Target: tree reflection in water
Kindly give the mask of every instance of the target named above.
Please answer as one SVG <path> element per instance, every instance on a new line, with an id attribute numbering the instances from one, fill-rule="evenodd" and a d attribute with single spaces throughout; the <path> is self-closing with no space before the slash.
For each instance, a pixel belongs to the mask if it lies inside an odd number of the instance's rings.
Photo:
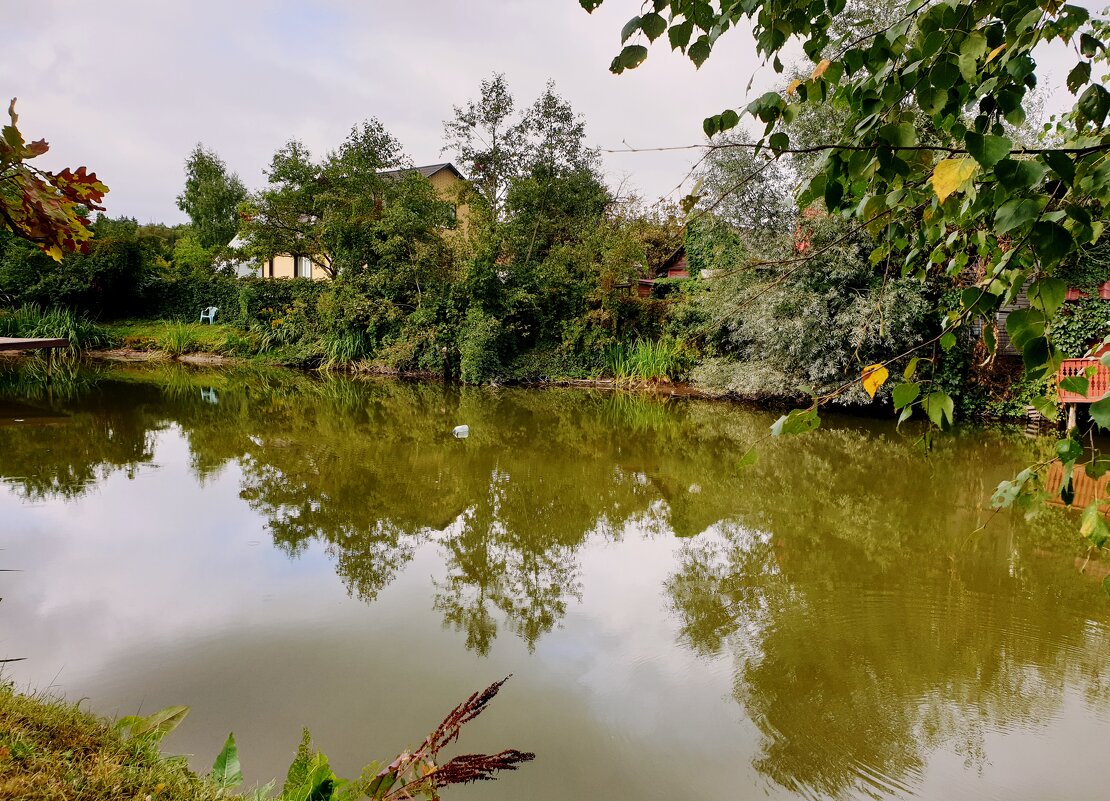
<path id="1" fill-rule="evenodd" d="M 54 379 L 49 386 L 23 369 L 0 372 L 0 398 L 17 398 L 63 418 L 64 436 L 29 425 L 0 426 L 0 474 L 10 490 L 26 500 L 79 497 L 113 471 L 133 472 L 153 460 L 158 433 L 174 426 L 188 441 L 192 471 L 203 482 L 233 464 L 241 473 L 241 498 L 265 519 L 274 543 L 292 557 L 322 542 L 350 595 L 371 603 L 427 543 L 443 557 L 444 577 L 433 580 L 431 604 L 476 654 L 488 655 L 502 626 L 532 649 L 583 598 L 582 551 L 587 542 L 639 537 L 685 538 L 664 590 L 678 624 L 680 644 L 701 656 L 733 660 L 735 698 L 763 735 L 756 767 L 773 782 L 802 794 L 832 797 L 894 793 L 919 781 L 931 752 L 943 748 L 958 752 L 972 768 L 984 764 L 987 732 L 1033 727 L 1058 712 L 1069 689 L 1080 688 L 1088 704 L 1110 703 L 1103 678 L 1110 649 L 1105 626 L 1090 626 L 1084 613 L 1093 583 L 1076 580 L 1067 556 L 1077 551 L 1074 522 L 1056 509 L 1031 522 L 1000 517 L 986 534 L 974 534 L 995 485 L 1048 446 L 1013 434 L 974 430 L 944 437 L 927 457 L 885 423 L 834 420 L 811 437 L 765 443 L 756 466 L 739 471 L 735 461 L 766 429 L 770 415 L 708 402 L 671 402 L 634 395 L 555 390 L 462 390 L 431 384 L 325 378 L 250 370 L 200 371 L 171 366 L 113 368 Z M 453 440 L 448 432 L 463 421 L 472 429 L 468 440 Z M 218 392 L 218 405 L 204 398 L 204 388 Z"/>

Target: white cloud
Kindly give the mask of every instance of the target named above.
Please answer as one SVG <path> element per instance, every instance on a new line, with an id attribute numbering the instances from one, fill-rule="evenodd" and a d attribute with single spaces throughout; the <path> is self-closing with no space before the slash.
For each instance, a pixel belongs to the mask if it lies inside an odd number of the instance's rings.
<path id="1" fill-rule="evenodd" d="M 756 71 L 752 94 L 774 86 L 776 75 L 757 61 L 751 37 L 741 30 L 721 40 L 714 55 L 699 72 L 683 57 L 657 45 L 644 67 L 617 77 L 608 72 L 608 63 L 619 48 L 619 29 L 640 7 L 629 0 L 610 0 L 590 16 L 573 0 L 486 0 L 397 3 L 333 0 L 312 4 L 258 0 L 144 3 L 133 0 L 88 4 L 40 0 L 21 19 L 9 20 L 0 61 L 0 87 L 17 96 L 25 133 L 50 140 L 52 151 L 44 159 L 48 166 L 88 164 L 111 188 L 108 211 L 149 221 L 181 221 L 174 199 L 181 187 L 183 159 L 197 140 L 217 150 L 251 187 L 263 183 L 262 171 L 277 146 L 299 136 L 318 154 L 339 143 L 353 124 L 376 115 L 420 164 L 440 160 L 442 123 L 453 107 L 476 95 L 479 82 L 497 70 L 505 73 L 521 105 L 535 97 L 549 77 L 587 120 L 590 140 L 604 147 L 689 144 L 699 142 L 702 117 L 743 102 L 750 75 Z M 695 158 L 694 153 L 606 155 L 606 169 L 613 184 L 628 176 L 650 199 L 673 190 Z"/>

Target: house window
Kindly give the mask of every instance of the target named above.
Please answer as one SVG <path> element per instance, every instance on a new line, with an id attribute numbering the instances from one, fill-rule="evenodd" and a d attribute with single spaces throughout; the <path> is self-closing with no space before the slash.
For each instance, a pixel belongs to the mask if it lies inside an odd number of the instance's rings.
<path id="1" fill-rule="evenodd" d="M 295 259 L 295 276 L 303 278 L 312 278 L 312 261 L 310 257 L 304 256 L 297 256 Z"/>
<path id="2" fill-rule="evenodd" d="M 268 277 L 273 278 L 275 274 L 274 269 L 274 259 L 271 257 L 268 261 L 267 268 L 268 266 Z"/>
<path id="3" fill-rule="evenodd" d="M 449 204 L 447 207 L 447 227 L 452 229 L 457 227 L 457 204 Z"/>

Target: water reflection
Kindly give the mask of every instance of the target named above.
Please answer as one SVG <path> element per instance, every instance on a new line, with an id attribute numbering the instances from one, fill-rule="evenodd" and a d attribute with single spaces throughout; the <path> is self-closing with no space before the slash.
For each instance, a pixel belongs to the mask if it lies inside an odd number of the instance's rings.
<path id="1" fill-rule="evenodd" d="M 56 377 L 48 384 L 20 369 L 0 372 L 0 395 L 12 419 L 30 407 L 57 426 L 0 426 L 0 475 L 14 497 L 38 503 L 79 500 L 112 475 L 132 476 L 161 464 L 158 435 L 173 430 L 187 443 L 188 470 L 200 486 L 234 474 L 241 502 L 264 520 L 275 547 L 295 559 L 321 544 L 349 595 L 372 607 L 422 553 L 433 553 L 441 566 L 414 600 L 460 636 L 470 653 L 491 659 L 499 633 L 521 642 L 530 654 L 598 590 L 586 580 L 586 556 L 630 552 L 640 542 L 676 549 L 662 586 L 642 587 L 642 599 L 662 592 L 680 651 L 729 666 L 734 708 L 755 727 L 757 744 L 745 756 L 776 794 L 824 798 L 878 797 L 911 793 L 940 798 L 946 782 L 986 776 L 1012 752 L 1007 736 L 1080 722 L 1108 734 L 1108 618 L 1094 582 L 1074 574 L 1079 543 L 1067 514 L 1053 509 L 1031 522 L 1003 515 L 977 535 L 993 486 L 1049 447 L 1018 434 L 967 432 L 944 438 L 927 458 L 885 424 L 835 420 L 810 438 L 766 443 L 756 466 L 740 471 L 735 458 L 766 430 L 768 416 L 718 404 L 572 391 L 458 390 L 435 385 L 361 381 L 248 371 L 199 371 L 174 367 L 119 367 Z M 645 628 L 659 611 L 645 603 L 636 612 Z M 470 425 L 470 438 L 456 441 L 450 431 L 461 422 Z M 1043 744 L 1058 758 L 1073 742 Z M 940 754 L 958 759 L 959 770 L 945 769 Z M 986 795 L 1000 786 L 983 778 Z M 698 727 L 695 717 L 673 725 Z"/>

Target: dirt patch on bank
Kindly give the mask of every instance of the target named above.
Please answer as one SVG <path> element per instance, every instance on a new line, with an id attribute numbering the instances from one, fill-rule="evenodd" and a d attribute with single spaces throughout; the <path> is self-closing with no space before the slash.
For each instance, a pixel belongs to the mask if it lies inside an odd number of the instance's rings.
<path id="1" fill-rule="evenodd" d="M 184 354 L 174 359 L 161 351 L 153 350 L 138 350 L 126 348 L 87 351 L 84 355 L 92 359 L 121 362 L 135 363 L 176 361 L 181 363 L 208 366 L 233 365 L 243 363 L 242 359 L 211 353 L 194 353 Z"/>

